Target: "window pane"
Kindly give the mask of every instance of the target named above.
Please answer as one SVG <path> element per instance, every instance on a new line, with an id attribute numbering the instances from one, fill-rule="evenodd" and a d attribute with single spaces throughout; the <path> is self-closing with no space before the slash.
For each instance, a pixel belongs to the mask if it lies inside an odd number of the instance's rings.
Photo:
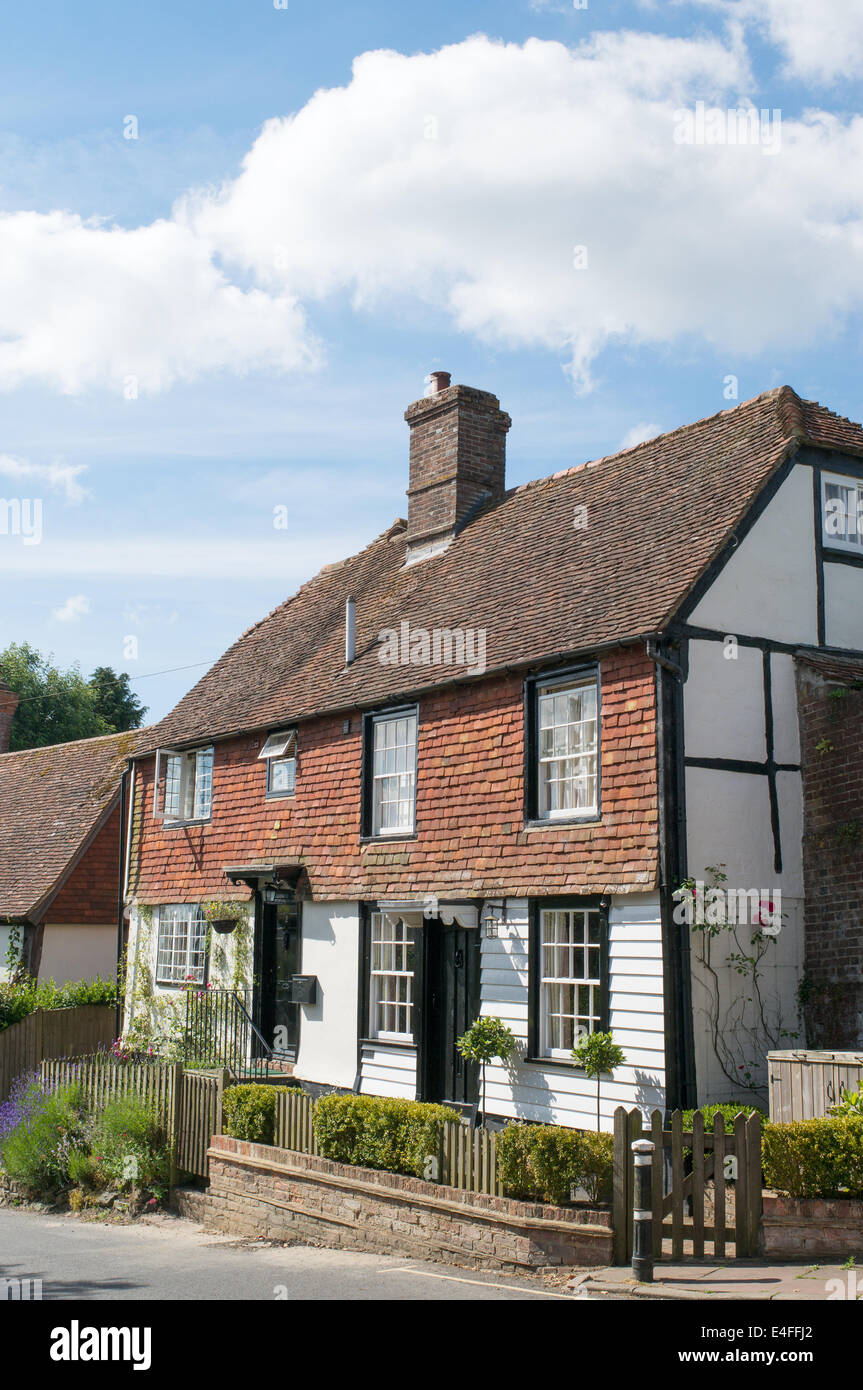
<path id="1" fill-rule="evenodd" d="M 540 1019 L 541 1049 L 545 1055 L 561 1053 L 567 1056 L 583 1034 L 596 1030 L 599 1025 L 600 920 L 598 911 L 579 909 L 568 910 L 546 909 L 540 913 Z"/>
<path id="2" fill-rule="evenodd" d="M 412 1042 L 413 960 L 413 944 L 403 921 L 389 919 L 382 914 L 376 913 L 371 917 L 370 1037 L 400 1037 Z"/>
<path id="3" fill-rule="evenodd" d="M 194 818 L 203 818 L 209 816 L 211 811 L 212 793 L 213 749 L 199 750 L 194 756 L 194 799 L 193 812 Z"/>
<path id="4" fill-rule="evenodd" d="M 376 719 L 374 729 L 373 786 L 373 816 L 372 833 L 376 835 L 411 831 L 414 826 L 414 813 L 417 724 L 416 715 Z"/>
<path id="5" fill-rule="evenodd" d="M 269 776 L 268 791 L 275 793 L 292 793 L 295 789 L 295 781 L 296 761 L 295 758 L 273 759 L 268 762 Z"/>
<path id="6" fill-rule="evenodd" d="M 538 815 L 545 818 L 595 810 L 597 805 L 597 762 L 598 746 L 597 691 L 595 682 L 549 692 L 539 691 L 538 778 Z"/>

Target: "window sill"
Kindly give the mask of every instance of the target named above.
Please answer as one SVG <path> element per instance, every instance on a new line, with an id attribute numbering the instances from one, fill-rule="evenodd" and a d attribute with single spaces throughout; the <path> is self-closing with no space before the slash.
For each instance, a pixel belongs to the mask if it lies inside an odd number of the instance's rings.
<path id="1" fill-rule="evenodd" d="M 210 824 L 212 819 L 211 814 L 210 816 L 185 820 L 172 820 L 162 819 L 162 829 L 179 829 Z"/>
<path id="2" fill-rule="evenodd" d="M 592 813 L 588 815 L 549 819 L 539 819 L 533 818 L 525 820 L 523 824 L 523 830 L 552 830 L 558 828 L 571 828 L 577 826 L 587 826 L 598 825 L 602 823 L 602 818 L 601 814 Z"/>
<path id="3" fill-rule="evenodd" d="M 539 1066 L 550 1069 L 560 1070 L 586 1077 L 586 1073 L 573 1062 L 560 1058 L 536 1056 L 529 1056 L 522 1059 L 524 1065 Z"/>
<path id="4" fill-rule="evenodd" d="M 417 1048 L 417 1042 L 408 1039 L 402 1040 L 363 1037 L 359 1041 L 361 1047 L 371 1047 L 385 1049 L 395 1049 L 403 1051 L 407 1050 L 416 1052 Z"/>
<path id="5" fill-rule="evenodd" d="M 267 791 L 265 794 L 265 799 L 269 801 L 275 800 L 284 801 L 291 801 L 295 799 L 296 793 L 294 792 L 275 792 Z"/>
<path id="6" fill-rule="evenodd" d="M 407 841 L 416 840 L 418 837 L 417 830 L 400 833 L 396 835 L 376 836 L 365 835 L 360 837 L 360 846 L 366 846 L 373 845 L 378 846 L 403 843 Z"/>

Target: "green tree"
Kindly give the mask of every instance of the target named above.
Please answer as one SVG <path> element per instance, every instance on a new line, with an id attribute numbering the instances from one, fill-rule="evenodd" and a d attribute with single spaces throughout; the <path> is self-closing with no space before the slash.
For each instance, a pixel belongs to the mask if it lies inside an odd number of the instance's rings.
<path id="1" fill-rule="evenodd" d="M 577 1065 L 591 1078 L 595 1078 L 597 1082 L 597 1133 L 600 1129 L 600 1087 L 602 1074 L 613 1074 L 614 1070 L 625 1064 L 625 1053 L 614 1041 L 612 1032 L 594 1032 L 583 1035 L 571 1054 Z"/>
<path id="2" fill-rule="evenodd" d="M 481 1064 L 482 1104 L 483 1123 L 486 1118 L 485 1091 L 485 1065 L 498 1057 L 504 1064 L 512 1055 L 516 1047 L 516 1039 L 509 1027 L 496 1017 L 482 1016 L 473 1023 L 466 1033 L 456 1040 L 456 1048 L 469 1061 Z"/>
<path id="3" fill-rule="evenodd" d="M 11 643 L 0 654 L 0 677 L 19 697 L 19 704 L 12 722 L 10 749 L 14 751 L 89 738 L 139 727 L 144 711 L 128 689 L 128 677 L 117 675 L 108 668 L 100 668 L 88 682 L 76 664 L 64 671 L 28 643 Z"/>
<path id="4" fill-rule="evenodd" d="M 112 730 L 119 732 L 140 728 L 146 709 L 131 690 L 128 673 L 116 673 L 111 667 L 100 666 L 93 672 L 88 683 L 92 691 L 96 711 Z"/>

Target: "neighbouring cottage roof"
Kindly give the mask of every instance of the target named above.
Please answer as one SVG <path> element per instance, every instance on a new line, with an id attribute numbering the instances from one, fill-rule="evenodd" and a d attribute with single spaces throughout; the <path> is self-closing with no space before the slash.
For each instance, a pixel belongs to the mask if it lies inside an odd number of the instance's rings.
<path id="1" fill-rule="evenodd" d="M 137 731 L 8 753 L 0 755 L 0 918 L 38 918 L 41 909 L 51 898 L 115 801 L 124 765 L 148 731 Z"/>
<path id="2" fill-rule="evenodd" d="M 405 568 L 405 522 L 399 521 L 356 556 L 325 568 L 258 624 L 249 629 L 151 732 L 138 752 L 292 722 L 315 714 L 374 705 L 408 693 L 466 678 L 465 666 L 382 665 L 378 633 L 406 621 L 412 629 L 486 629 L 486 671 L 530 666 L 553 657 L 634 640 L 662 631 L 738 525 L 769 478 L 796 449 L 807 444 L 863 456 L 863 428 L 803 399 L 786 386 L 620 453 L 517 487 L 473 517 L 442 554 Z M 349 595 L 356 599 L 357 658 L 348 669 L 344 664 L 344 604 Z M 576 527 L 576 508 L 587 508 L 584 529 Z"/>
<path id="3" fill-rule="evenodd" d="M 863 681 L 863 657 L 848 657 L 822 653 L 816 649 L 805 648 L 798 651 L 796 655 L 799 663 L 818 678 L 830 684 L 853 685 Z"/>

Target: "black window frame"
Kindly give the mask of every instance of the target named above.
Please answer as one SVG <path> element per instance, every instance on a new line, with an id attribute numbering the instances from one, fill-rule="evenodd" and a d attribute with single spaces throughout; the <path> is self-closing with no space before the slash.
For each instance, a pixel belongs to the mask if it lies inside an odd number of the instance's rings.
<path id="1" fill-rule="evenodd" d="M 371 959 L 372 915 L 385 910 L 378 902 L 361 903 L 360 915 L 359 989 L 358 994 L 358 1075 L 361 1070 L 363 1047 L 403 1050 L 418 1050 L 424 1027 L 425 949 L 426 938 L 423 927 L 407 928 L 414 950 L 414 969 L 412 1021 L 412 1040 L 371 1037 L 370 1015 L 371 999 Z"/>
<path id="2" fill-rule="evenodd" d="M 535 674 L 526 678 L 524 684 L 524 802 L 523 812 L 525 828 L 533 829 L 550 829 L 580 825 L 600 824 L 602 817 L 602 684 L 600 662 L 591 662 Z M 597 692 L 597 793 L 595 811 L 564 816 L 540 817 L 538 798 L 539 775 L 538 724 L 538 692 L 542 686 L 567 682 L 595 681 Z"/>
<path id="3" fill-rule="evenodd" d="M 609 898 L 597 895 L 566 896 L 533 898 L 529 899 L 528 988 L 528 1054 L 524 1062 L 547 1067 L 561 1067 L 568 1071 L 580 1071 L 575 1062 L 556 1057 L 543 1056 L 540 1049 L 541 1029 L 541 930 L 540 913 L 544 910 L 566 910 L 597 911 L 599 915 L 600 931 L 600 992 L 599 1023 L 596 1031 L 607 1032 L 609 1028 L 610 1004 Z"/>
<path id="4" fill-rule="evenodd" d="M 290 791 L 272 790 L 270 784 L 271 773 L 273 763 L 288 760 L 284 756 L 264 759 L 266 764 L 265 781 L 265 800 L 281 801 L 293 799 L 296 795 L 297 781 L 299 770 L 299 731 L 295 725 L 288 728 L 271 730 L 267 735 L 267 740 L 276 733 L 283 732 L 292 734 L 294 741 L 294 785 Z"/>
<path id="5" fill-rule="evenodd" d="M 417 835 L 417 808 L 419 773 L 419 742 L 420 726 L 419 703 L 412 703 L 365 712 L 363 716 L 361 788 L 361 843 L 385 844 L 415 839 Z M 387 834 L 374 834 L 374 728 L 377 720 L 404 717 L 414 715 L 416 722 L 416 748 L 413 805 L 413 829 Z"/>

